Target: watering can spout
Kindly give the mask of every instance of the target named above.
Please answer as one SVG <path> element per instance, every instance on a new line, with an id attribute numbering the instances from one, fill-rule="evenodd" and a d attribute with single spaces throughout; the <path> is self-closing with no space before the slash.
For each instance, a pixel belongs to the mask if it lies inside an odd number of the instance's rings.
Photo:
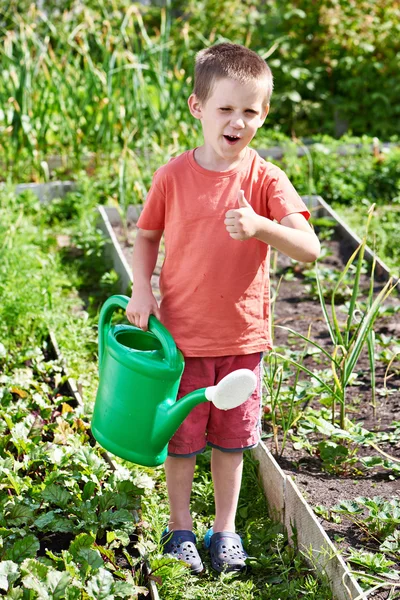
<path id="1" fill-rule="evenodd" d="M 201 388 L 190 393 L 180 399 L 171 406 L 160 406 L 156 425 L 153 431 L 153 439 L 159 443 L 168 444 L 169 441 L 191 411 L 197 405 L 208 400 L 206 394 L 207 388 Z"/>
<path id="2" fill-rule="evenodd" d="M 194 407 L 203 402 L 211 401 L 216 408 L 222 410 L 228 410 L 240 406 L 255 390 L 257 383 L 257 379 L 254 373 L 247 369 L 239 369 L 227 375 L 215 386 L 211 386 L 193 391 L 173 404 L 168 406 L 160 406 L 160 411 L 157 415 L 157 423 L 154 429 L 154 441 L 163 441 L 166 445 L 178 428 Z"/>

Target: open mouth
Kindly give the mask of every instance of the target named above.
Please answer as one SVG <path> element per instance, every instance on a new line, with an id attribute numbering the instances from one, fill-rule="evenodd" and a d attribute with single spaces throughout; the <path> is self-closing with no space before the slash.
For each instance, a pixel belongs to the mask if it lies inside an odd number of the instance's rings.
<path id="1" fill-rule="evenodd" d="M 234 144 L 238 142 L 240 139 L 240 137 L 238 136 L 228 135 L 224 135 L 225 140 L 230 144 Z"/>

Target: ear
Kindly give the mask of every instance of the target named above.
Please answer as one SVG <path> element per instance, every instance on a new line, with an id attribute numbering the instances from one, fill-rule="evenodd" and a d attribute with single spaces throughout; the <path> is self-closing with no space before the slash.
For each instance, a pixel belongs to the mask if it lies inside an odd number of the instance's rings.
<path id="1" fill-rule="evenodd" d="M 261 125 L 263 125 L 267 116 L 269 112 L 270 106 L 268 103 L 264 108 L 261 118 Z"/>
<path id="2" fill-rule="evenodd" d="M 202 107 L 200 102 L 195 94 L 191 94 L 188 100 L 188 104 L 190 112 L 195 119 L 201 119 L 202 117 Z"/>

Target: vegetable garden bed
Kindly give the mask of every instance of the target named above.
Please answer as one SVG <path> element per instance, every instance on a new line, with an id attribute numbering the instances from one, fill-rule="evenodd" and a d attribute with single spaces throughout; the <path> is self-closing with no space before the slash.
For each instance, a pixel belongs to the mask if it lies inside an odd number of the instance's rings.
<path id="1" fill-rule="evenodd" d="M 353 373 L 346 399 L 348 420 L 344 429 L 331 423 L 329 398 L 325 388 L 312 377 L 299 377 L 299 372 L 294 374 L 296 385 L 290 377 L 291 367 L 301 356 L 305 366 L 324 380 L 327 371 L 326 356 L 315 346 L 279 327 L 293 328 L 306 338 L 311 325 L 311 338 L 327 352 L 332 354 L 332 344 L 322 312 L 314 274 L 308 266 L 296 264 L 282 256 L 276 256 L 275 286 L 279 288 L 275 311 L 275 351 L 282 354 L 282 370 L 285 374 L 282 384 L 282 398 L 271 407 L 271 393 L 266 398 L 264 433 L 265 443 L 275 455 L 283 471 L 292 477 L 318 515 L 328 534 L 356 571 L 360 570 L 359 580 L 370 588 L 387 583 L 386 587 L 368 595 L 372 599 L 392 598 L 398 576 L 396 565 L 399 557 L 397 512 L 400 508 L 398 477 L 400 473 L 399 451 L 400 431 L 400 370 L 398 366 L 398 314 L 400 310 L 398 296 L 395 291 L 380 308 L 375 327 L 375 396 L 373 396 L 370 378 L 371 362 L 366 350 L 361 353 Z M 353 250 L 351 243 L 335 236 L 323 242 L 325 256 L 318 262 L 322 286 L 327 299 Z M 114 228 L 128 265 L 135 233 L 134 220 L 137 215 L 133 206 L 126 227 Z M 346 319 L 346 306 L 351 296 L 356 267 L 352 267 L 335 298 L 340 322 Z M 369 290 L 370 275 L 364 271 L 360 281 L 360 307 L 365 303 Z M 374 515 L 380 512 L 387 515 L 382 518 L 390 521 L 388 514 L 396 515 L 386 528 L 377 529 Z M 277 385 L 275 366 L 269 361 L 270 385 Z M 373 293 L 377 295 L 384 284 L 375 284 Z M 334 230 L 334 223 L 327 221 L 325 227 Z M 328 237 L 324 226 L 321 236 Z M 156 278 L 161 262 L 161 258 L 156 269 Z M 366 555 L 366 549 L 374 554 Z"/>
<path id="2" fill-rule="evenodd" d="M 151 479 L 112 461 L 95 443 L 89 428 L 91 394 L 96 385 L 96 365 L 93 354 L 95 331 L 86 308 L 90 298 L 86 287 L 85 305 L 75 286 L 93 285 L 98 294 L 106 268 L 105 260 L 100 255 L 101 274 L 95 251 L 99 249 L 99 237 L 88 211 L 91 200 L 78 194 L 42 207 L 31 193 L 17 198 L 12 193 L 0 192 L 0 236 L 2 240 L 0 326 L 0 507 L 0 589 L 3 596 L 10 599 L 56 598 L 70 600 L 112 598 L 149 598 L 146 565 L 139 546 L 141 501 L 145 488 L 155 485 Z M 66 359 L 59 358 L 54 336 L 48 334 L 50 325 L 59 333 Z M 77 384 L 65 375 L 65 362 L 79 379 Z M 107 284 L 104 290 L 108 296 L 113 288 Z M 90 266 L 90 278 L 85 269 Z"/>
<path id="3" fill-rule="evenodd" d="M 138 537 L 136 533 L 143 490 L 136 485 L 128 471 L 114 465 L 96 446 L 82 407 L 71 392 L 61 365 L 50 341 L 26 358 L 20 368 L 9 372 L 1 377 L 2 394 L 1 407 L 3 424 L 1 451 L 8 457 L 2 460 L 1 488 L 8 487 L 8 499 L 2 499 L 2 560 L 0 564 L 0 589 L 9 593 L 8 598 L 32 597 L 17 595 L 17 590 L 31 590 L 43 598 L 51 597 L 72 600 L 80 598 L 84 588 L 88 598 L 102 598 L 105 590 L 119 598 L 137 597 L 143 599 L 149 590 L 138 581 L 144 581 L 142 558 L 137 548 Z"/>
<path id="4" fill-rule="evenodd" d="M 372 498 L 372 504 L 366 505 L 364 500 L 364 507 L 361 501 L 356 504 L 344 504 L 334 510 L 330 510 L 332 507 L 328 505 L 329 498 L 327 498 L 325 508 L 316 506 L 317 511 L 321 517 L 326 517 L 337 522 L 340 510 L 344 520 L 343 514 L 347 509 L 347 513 L 354 519 L 359 520 L 364 529 L 364 535 L 369 526 L 373 536 L 377 539 L 381 538 L 380 542 L 383 547 L 380 554 L 384 556 L 387 551 L 386 558 L 379 557 L 375 559 L 375 563 L 370 565 L 378 576 L 389 576 L 394 578 L 398 576 L 394 567 L 383 560 L 398 559 L 398 536 L 397 531 L 398 527 L 396 521 L 398 508 L 395 501 L 396 497 L 395 493 L 398 488 L 395 480 L 398 470 L 395 460 L 384 457 L 370 448 L 368 450 L 362 446 L 363 441 L 372 442 L 378 445 L 381 450 L 385 451 L 395 459 L 397 442 L 399 437 L 398 426 L 394 425 L 390 427 L 390 413 L 387 414 L 388 421 L 381 419 L 382 423 L 381 432 L 374 436 L 367 439 L 364 431 L 353 431 L 348 429 L 347 434 L 347 438 L 342 438 L 343 434 L 337 428 L 334 433 L 336 437 L 332 437 L 332 430 L 329 426 L 329 421 L 324 414 L 316 414 L 306 410 L 306 404 L 315 411 L 320 407 L 316 400 L 318 398 L 327 405 L 324 410 L 329 410 L 329 404 L 325 393 L 326 389 L 319 389 L 314 378 L 306 377 L 307 384 L 303 383 L 304 377 L 300 378 L 295 387 L 296 393 L 293 395 L 290 390 L 295 388 L 289 379 L 290 368 L 298 358 L 304 356 L 304 366 L 311 367 L 311 362 L 317 359 L 316 368 L 322 374 L 326 370 L 322 364 L 318 364 L 319 359 L 322 357 L 321 352 L 316 353 L 316 347 L 309 343 L 307 352 L 304 351 L 304 340 L 302 340 L 299 347 L 299 338 L 292 334 L 290 343 L 287 343 L 286 339 L 282 336 L 282 348 L 276 346 L 276 352 L 287 353 L 284 358 L 287 362 L 283 364 L 283 370 L 285 377 L 281 389 L 281 394 L 282 398 L 280 406 L 275 405 L 274 410 L 271 410 L 271 399 L 266 397 L 265 432 L 265 442 L 272 452 L 276 453 L 281 466 L 289 476 L 302 477 L 301 481 L 297 482 L 300 489 L 307 490 L 308 486 L 312 490 L 312 483 L 316 480 L 320 480 L 324 488 L 332 486 L 331 482 L 334 482 L 336 477 L 343 475 L 343 479 L 346 483 L 352 479 L 355 471 L 358 480 L 364 482 L 372 479 L 372 485 L 377 483 L 377 488 L 372 488 L 372 490 L 377 489 L 379 494 L 382 498 L 382 502 Z M 26 199 L 18 202 L 16 215 L 21 211 L 25 211 L 29 214 L 35 215 L 31 225 L 25 228 L 25 224 L 22 228 L 21 223 L 26 223 L 26 221 L 18 221 L 19 225 L 19 229 L 12 229 L 13 221 L 11 218 L 10 222 L 12 236 L 7 238 L 9 244 L 5 247 L 8 252 L 12 252 L 14 257 L 28 256 L 30 260 L 36 257 L 40 257 L 40 261 L 34 260 L 28 270 L 30 275 L 29 296 L 36 303 L 32 307 L 40 306 L 41 302 L 37 298 L 32 296 L 33 287 L 32 283 L 38 281 L 44 281 L 44 272 L 46 277 L 45 281 L 48 283 L 48 290 L 45 298 L 49 298 L 50 305 L 61 313 L 58 296 L 65 285 L 70 294 L 71 291 L 72 279 L 67 282 L 58 272 L 50 270 L 55 268 L 54 258 L 48 258 L 54 253 L 54 240 L 57 240 L 58 251 L 62 251 L 64 261 L 69 255 L 75 270 L 80 271 L 80 277 L 84 277 L 82 267 L 78 267 L 77 263 L 82 259 L 85 264 L 85 268 L 90 269 L 90 276 L 93 277 L 93 268 L 98 256 L 99 244 L 99 240 L 87 223 L 83 230 L 82 225 L 78 225 L 79 231 L 78 238 L 73 234 L 68 221 L 62 222 L 58 221 L 60 215 L 68 208 L 68 214 L 75 214 L 76 209 L 79 205 L 79 209 L 85 216 L 86 223 L 87 207 L 81 205 L 83 201 L 82 197 L 78 196 L 65 201 L 65 203 L 57 201 L 51 206 L 46 207 L 44 211 L 38 211 L 37 207 L 32 200 Z M 61 532 L 60 540 L 54 538 L 54 533 L 60 533 L 57 530 L 53 532 L 52 525 L 48 524 L 48 542 L 49 546 L 47 549 L 54 554 L 43 556 L 39 554 L 32 554 L 27 557 L 18 554 L 19 548 L 22 544 L 17 545 L 16 550 L 12 550 L 14 542 L 17 542 L 23 531 L 21 524 L 17 528 L 17 523 L 10 522 L 7 527 L 7 531 L 11 531 L 10 536 L 4 532 L 4 537 L 7 541 L 4 547 L 2 568 L 7 570 L 4 574 L 4 585 L 20 585 L 22 581 L 25 588 L 31 585 L 37 585 L 47 586 L 50 591 L 53 580 L 57 580 L 55 585 L 60 585 L 62 589 L 68 579 L 67 575 L 63 575 L 64 563 L 61 561 L 67 558 L 68 552 L 74 550 L 75 546 L 75 540 L 81 534 L 75 531 L 69 533 L 74 535 L 74 540 L 69 543 L 68 548 L 64 554 L 58 552 L 58 544 L 61 539 L 68 531 Z M 275 335 L 276 343 L 280 343 L 279 335 L 288 335 L 286 331 L 277 328 L 283 323 L 278 321 L 287 317 L 293 318 L 294 314 L 297 317 L 296 322 L 296 328 L 301 325 L 305 328 L 300 330 L 307 333 L 306 319 L 299 319 L 304 314 L 309 314 L 318 327 L 322 322 L 322 313 L 317 317 L 315 300 L 316 296 L 315 279 L 312 273 L 304 269 L 302 265 L 297 265 L 281 257 L 276 263 L 276 275 L 273 279 L 277 288 L 281 273 L 285 273 L 285 280 L 282 281 L 279 287 L 279 292 L 280 300 L 276 304 L 276 312 Z M 212 580 L 208 583 L 215 586 L 216 593 L 215 597 L 227 599 L 228 588 L 232 598 L 241 597 L 255 598 L 254 593 L 260 590 L 264 590 L 265 598 L 275 598 L 272 587 L 277 586 L 276 592 L 281 598 L 292 597 L 297 589 L 301 590 L 301 596 L 320 599 L 325 598 L 319 588 L 317 589 L 311 579 L 307 582 L 301 583 L 296 583 L 296 579 L 289 579 L 285 580 L 284 572 L 279 571 L 275 578 L 270 574 L 269 570 L 272 566 L 275 574 L 279 568 L 274 562 L 273 564 L 265 557 L 261 556 L 256 564 L 258 581 L 256 585 L 254 577 L 246 581 L 237 580 L 228 582 L 223 579 L 214 581 Z M 378 367 L 376 371 L 376 383 L 374 387 L 381 393 L 386 400 L 386 405 L 391 406 L 397 397 L 397 406 L 399 403 L 397 394 L 399 371 L 397 367 L 398 363 L 396 357 L 396 331 L 398 308 L 398 297 L 393 295 L 389 299 L 391 307 L 387 314 L 380 316 L 386 320 L 382 325 L 387 330 L 380 330 L 381 321 L 379 320 L 376 325 L 377 354 L 381 354 L 379 361 L 386 361 L 386 367 Z M 103 562 L 102 564 L 107 566 L 106 570 L 98 561 L 99 568 L 96 564 L 91 566 L 91 571 L 86 570 L 79 573 L 80 581 L 79 587 L 73 589 L 77 581 L 75 577 L 73 579 L 73 585 L 69 585 L 68 598 L 80 598 L 79 594 L 83 593 L 83 590 L 95 593 L 95 586 L 101 584 L 101 579 L 104 575 L 103 585 L 107 584 L 110 590 L 113 589 L 114 583 L 104 571 L 113 571 L 113 567 L 109 560 L 110 556 L 102 555 L 98 546 L 101 545 L 101 538 L 96 535 L 96 541 L 91 543 L 89 550 L 94 551 L 97 557 L 96 551 L 99 551 Z M 29 419 L 27 415 L 32 412 L 32 408 L 29 404 L 32 400 L 34 392 L 41 384 L 34 383 L 33 388 L 29 387 L 29 380 L 25 381 L 25 387 L 20 383 L 19 378 L 20 374 L 17 367 L 16 377 L 15 381 L 10 381 L 9 376 L 14 377 L 14 372 L 7 373 L 6 378 L 1 381 L 3 389 L 8 390 L 17 384 L 17 388 L 29 394 L 26 397 L 17 395 L 10 398 L 3 393 L 3 414 L 7 403 L 11 402 L 10 406 L 16 407 L 18 404 L 18 411 L 15 413 L 17 420 L 8 423 L 8 428 L 24 429 Z M 152 569 L 153 581 L 158 578 L 158 573 L 161 577 L 159 582 L 162 587 L 163 595 L 167 598 L 180 598 L 182 593 L 182 587 L 175 584 L 173 575 L 168 575 L 170 567 L 166 568 L 165 559 L 157 559 L 152 561 Z M 22 495 L 14 494 L 18 500 L 17 504 L 23 505 L 23 511 L 26 507 L 33 510 L 32 523 L 28 521 L 30 536 L 31 534 L 41 541 L 41 531 L 36 532 L 38 525 L 42 526 L 40 519 L 42 515 L 32 503 L 31 493 L 29 488 L 26 495 L 24 489 Z M 253 539 L 257 537 L 256 531 L 265 532 L 271 528 L 272 546 L 264 546 L 264 540 L 260 546 L 277 549 L 277 556 L 285 556 L 284 561 L 290 560 L 290 553 L 286 555 L 282 553 L 285 547 L 280 541 L 278 544 L 278 538 L 274 539 L 274 525 L 266 522 L 257 522 L 253 521 L 253 526 L 257 528 L 247 534 L 248 543 L 253 543 Z M 68 501 L 65 507 L 49 504 L 50 500 L 44 498 L 40 510 L 43 510 L 46 515 L 52 512 L 64 518 L 64 514 L 72 515 L 70 520 L 69 527 L 76 526 L 80 516 L 75 513 L 80 508 L 76 506 L 72 507 Z M 331 288 L 332 284 L 332 276 L 325 268 L 325 263 L 335 264 L 339 267 L 339 271 L 343 272 L 343 262 L 340 264 L 341 253 L 337 251 L 339 245 L 338 241 L 332 241 L 323 245 L 329 247 L 336 251 L 334 257 L 326 256 L 322 262 L 320 269 L 322 277 L 324 283 L 324 287 Z M 337 537 L 339 534 L 343 538 L 347 532 L 339 532 L 336 526 L 341 524 L 327 525 L 324 520 L 324 524 L 329 534 L 342 549 L 345 553 L 352 541 L 354 545 L 358 543 L 354 535 L 341 541 Z M 206 481 L 200 471 L 195 482 L 195 486 L 197 501 L 204 507 L 204 500 L 203 495 L 206 489 L 210 488 L 211 483 Z M 360 370 L 358 380 L 368 387 L 368 374 L 370 366 L 369 360 L 365 361 L 365 356 L 361 356 L 360 360 L 355 370 Z M 61 416 L 66 422 L 68 426 L 72 431 L 70 440 L 72 444 L 74 434 L 73 423 L 80 418 L 76 419 L 77 415 L 76 411 L 81 410 L 78 406 L 71 411 L 64 409 L 65 415 L 61 414 Z M 28 436 L 29 446 L 26 451 L 25 456 L 25 462 L 29 463 L 31 452 L 39 452 L 38 448 L 40 444 L 33 444 L 31 440 L 37 435 L 37 428 L 32 427 Z M 191 582 L 190 583 L 192 590 L 197 590 L 198 596 L 195 598 L 208 598 L 209 588 L 204 584 L 208 582 Z M 118 548 L 121 550 L 126 547 L 122 538 L 111 541 L 107 540 L 106 550 L 115 550 L 114 556 L 118 555 Z M 242 502 L 246 502 L 241 505 L 239 519 L 241 526 L 245 526 L 246 521 L 252 510 L 244 499 Z M 84 448 L 90 448 L 91 443 L 86 428 L 85 431 L 77 431 L 77 445 L 82 446 L 82 442 L 85 443 Z M 50 477 L 52 483 L 57 486 L 57 490 L 62 489 L 61 484 L 56 477 L 60 476 L 59 470 L 60 464 L 53 465 Z M 282 417 L 290 406 L 292 396 L 294 398 L 292 420 L 288 422 L 290 426 L 285 426 Z M 352 408 L 357 399 L 356 394 L 357 386 L 353 385 L 348 389 L 352 392 L 348 397 L 348 408 Z M 73 476 L 78 481 L 82 478 L 88 477 L 86 473 L 80 474 L 80 467 L 72 460 L 72 464 L 67 465 L 78 472 Z M 48 441 L 50 445 L 50 452 L 59 451 L 63 452 L 65 449 L 62 444 L 54 443 L 54 439 Z M 24 276 L 19 278 L 17 283 L 21 298 L 24 292 L 26 283 Z M 314 505 L 318 502 L 320 502 L 322 497 L 319 490 L 314 493 L 318 494 L 317 500 L 312 494 L 306 495 L 309 502 Z M 373 493 L 369 490 L 365 490 L 352 484 L 356 490 L 356 495 L 364 494 L 364 499 L 368 497 Z M 146 502 L 153 502 L 156 495 L 158 499 L 163 487 L 157 482 L 157 493 L 152 501 L 153 495 L 146 494 Z M 318 331 L 317 341 L 324 340 L 329 347 L 329 336 L 323 334 L 323 326 Z M 158 553 L 159 550 L 147 540 L 144 547 L 145 551 Z M 377 599 L 390 598 L 396 598 L 395 594 L 390 596 L 388 591 L 383 594 L 374 596 L 370 594 L 368 597 Z M 157 505 L 157 510 L 160 515 L 156 518 L 165 520 L 166 516 L 164 513 L 166 509 L 166 505 L 161 509 L 161 505 Z M 286 487 L 286 500 L 289 496 L 289 491 L 293 488 L 289 480 L 283 480 L 283 486 Z M 353 555 L 353 558 L 359 561 L 360 568 L 365 568 L 366 557 L 358 556 Z M 38 328 L 38 321 L 42 324 L 43 318 L 38 319 L 32 312 L 28 317 Z M 126 238 L 127 233 L 132 234 L 131 228 L 126 226 L 120 229 L 122 238 Z M 21 243 L 26 243 L 30 244 L 28 254 L 18 250 Z M 10 279 L 10 274 L 7 270 L 9 262 L 6 262 L 2 265 L 5 278 L 3 281 L 7 281 L 7 272 Z M 114 596 L 117 597 L 123 597 L 123 593 L 128 593 L 128 585 L 124 586 L 119 586 L 121 593 Z M 12 303 L 8 305 L 8 310 L 12 310 L 16 308 L 16 298 L 13 302 L 11 297 L 6 299 Z M 63 327 L 58 323 L 58 330 L 62 338 L 66 342 L 65 332 Z M 363 403 L 357 407 L 358 412 L 365 415 L 367 410 Z M 133 211 L 128 211 L 128 222 L 135 218 L 136 206 Z M 382 386 L 382 382 L 385 378 L 386 369 L 390 362 L 390 366 L 386 380 L 386 386 L 379 390 Z M 344 284 L 340 289 L 344 301 L 348 295 Z M 284 451 L 282 457 L 278 457 L 284 443 L 284 436 L 286 430 L 286 446 Z M 337 595 L 338 598 L 348 598 L 346 586 L 342 586 L 343 596 Z M 3 490 L 9 480 L 7 477 L 7 472 L 1 474 L 7 478 L 2 480 Z M 291 520 L 287 512 L 284 522 L 290 528 L 291 524 Z M 368 284 L 368 276 L 366 273 L 362 275 L 361 283 Z M 21 366 L 22 370 L 29 365 L 24 365 L 24 360 L 31 360 L 32 357 L 27 355 L 22 361 Z M 35 573 L 34 582 L 28 576 L 27 568 Z M 357 592 L 357 587 L 353 587 L 352 598 L 361 597 Z M 369 450 L 374 455 L 372 461 L 365 460 Z M 48 425 L 50 433 L 54 427 L 57 431 L 58 422 Z M 306 309 L 306 301 L 312 300 L 313 309 Z M 85 335 L 89 335 L 89 339 L 92 340 L 92 334 L 85 324 Z M 150 523 L 152 529 L 150 538 L 154 540 L 155 531 L 154 524 Z M 25 271 L 21 270 L 21 267 L 25 268 L 19 257 L 19 273 L 23 274 Z M 391 418 L 398 419 L 395 406 L 393 404 L 393 413 Z M 354 269 L 350 277 L 350 288 L 354 283 Z M 295 283 L 299 287 L 295 294 L 290 293 Z M 50 482 L 45 475 L 44 489 L 47 489 Z M 9 561 L 22 565 L 17 571 Z M 381 495 L 380 490 L 384 490 L 385 484 L 389 484 L 388 491 Z M 299 503 L 294 506 L 298 512 L 304 512 Z M 259 546 L 255 545 L 255 554 L 256 560 L 259 555 Z M 50 283 L 54 280 L 59 281 L 58 286 L 50 287 Z M 93 452 L 101 459 L 101 454 L 98 449 L 93 448 Z M 286 307 L 287 313 L 279 313 L 279 307 Z M 371 535 L 366 542 L 373 549 L 374 545 L 371 541 Z M 3 225 L 7 232 L 7 216 L 5 212 L 6 220 L 3 219 Z M 19 420 L 22 414 L 22 419 L 28 419 L 24 425 L 21 425 Z M 13 442 L 6 439 L 5 443 L 7 443 L 12 450 Z M 381 503 L 386 499 L 393 503 L 385 505 Z M 378 408 L 380 416 L 384 416 L 379 403 Z M 97 498 L 87 498 L 87 501 L 97 502 Z M 34 352 L 32 356 L 40 355 L 41 349 Z M 22 234 L 18 240 L 15 236 L 16 230 L 20 236 L 20 229 Z M 31 236 L 34 243 L 38 245 L 35 251 L 32 245 Z M 119 508 L 115 505 L 115 509 L 111 509 L 112 513 L 118 512 Z M 136 564 L 140 567 L 142 562 L 139 556 Z M 47 568 L 40 571 L 43 560 Z M 128 474 L 124 467 L 118 467 L 123 473 Z M 348 438 L 349 434 L 358 436 L 352 440 Z M 364 475 L 369 472 L 373 472 L 372 478 Z M 38 298 L 42 298 L 43 294 L 39 288 Z M 250 471 L 247 477 L 254 478 L 250 467 Z M 292 448 L 291 444 L 293 440 L 298 448 Z M 282 586 L 286 580 L 286 592 L 284 592 Z M 362 522 L 359 517 L 364 509 L 364 514 Z M 108 276 L 107 281 L 113 282 L 114 278 Z M 51 311 L 46 313 L 49 319 L 53 313 Z M 48 229 L 50 223 L 53 223 L 53 230 Z M 339 498 L 337 492 L 334 499 L 335 503 Z M 321 230 L 321 236 L 324 237 L 325 228 Z M 88 300 L 87 291 L 82 296 Z M 368 467 L 374 467 L 373 471 L 367 471 Z M 160 473 L 154 476 L 158 482 Z M 71 491 L 67 483 L 65 491 Z M 182 570 L 178 580 L 182 582 Z M 284 295 L 282 297 L 282 291 L 288 286 Z M 328 223 L 328 229 L 332 228 L 332 223 Z M 107 481 L 104 485 L 115 485 Z M 105 461 L 106 469 L 111 466 Z M 85 394 L 87 397 L 89 388 L 86 388 Z M 45 419 L 39 410 L 39 412 L 40 418 Z M 62 471 L 61 476 L 65 478 L 66 474 Z M 101 281 L 105 283 L 106 281 L 102 275 Z M 108 288 L 108 294 L 113 293 L 110 288 Z M 341 574 L 337 580 L 341 584 Z M 47 424 L 41 428 L 46 431 Z M 16 478 L 16 484 L 19 485 L 20 481 Z M 47 262 L 44 262 L 44 256 L 47 256 Z M 91 535 L 93 527 L 91 526 L 89 535 Z M 70 277 L 75 277 L 70 270 Z M 9 202 L 10 211 L 13 204 Z M 102 264 L 104 259 L 100 258 L 100 264 Z M 273 263 L 275 266 L 275 257 L 273 256 Z M 16 503 L 12 498 L 9 502 Z M 375 515 L 381 513 L 378 519 Z M 96 558 L 92 552 L 91 554 L 92 558 Z M 41 251 L 46 252 L 42 257 Z M 49 310 L 46 303 L 45 302 L 46 310 Z M 83 321 L 79 327 L 83 328 Z M 89 387 L 93 389 L 93 382 Z M 118 585 L 113 592 L 117 592 Z M 43 493 L 42 489 L 36 492 Z M 378 544 L 375 541 L 375 550 Z M 32 552 L 35 547 L 32 543 Z M 126 580 L 121 583 L 130 583 Z M 378 393 L 377 400 L 381 398 Z M 384 430 L 385 424 L 389 426 Z M 309 478 L 303 483 L 305 477 Z M 22 302 L 21 309 L 25 306 Z M 350 416 L 355 416 L 349 411 Z M 337 313 L 341 315 L 339 308 Z M 297 471 L 300 464 L 300 472 Z M 371 513 L 369 518 L 367 511 Z M 349 583 L 345 579 L 344 584 Z M 341 308 L 346 306 L 342 303 Z M 340 315 L 339 320 L 344 318 Z M 14 557 L 16 561 L 13 560 L 10 556 Z M 17 471 L 18 477 L 21 473 Z M 127 560 L 125 553 L 123 557 Z M 33 226 L 34 220 L 36 229 Z M 38 273 L 32 270 L 37 269 Z M 58 314 L 59 321 L 61 314 Z M 66 481 L 68 479 L 63 479 L 62 482 Z M 380 312 L 384 312 L 381 307 Z M 312 334 L 314 337 L 314 327 Z M 342 495 L 341 499 L 346 499 Z M 21 332 L 25 331 L 22 327 Z M 172 569 L 171 573 L 176 572 Z M 278 381 L 279 377 L 274 379 Z M 333 442 L 333 445 L 327 442 Z M 296 294 L 300 291 L 300 295 Z M 297 313 L 293 312 L 297 309 Z M 398 423 L 395 419 L 394 423 Z M 20 503 L 20 495 L 22 500 Z M 357 530 L 353 530 L 353 534 Z M 370 516 L 375 511 L 374 515 Z M 375 425 L 378 427 L 379 423 Z M 57 545 L 52 546 L 53 543 Z M 371 588 L 371 581 L 369 585 Z M 60 428 L 63 429 L 64 425 Z M 13 492 L 10 493 L 14 496 Z M 395 579 L 392 580 L 396 583 Z M 303 531 L 297 533 L 303 533 Z M 283 564 L 281 566 L 285 568 Z"/>

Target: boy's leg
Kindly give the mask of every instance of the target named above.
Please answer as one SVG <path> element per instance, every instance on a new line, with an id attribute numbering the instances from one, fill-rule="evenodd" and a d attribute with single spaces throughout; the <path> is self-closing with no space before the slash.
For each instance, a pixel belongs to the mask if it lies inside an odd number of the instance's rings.
<path id="1" fill-rule="evenodd" d="M 192 520 L 190 512 L 190 498 L 193 478 L 196 461 L 196 456 L 182 457 L 177 457 L 169 456 L 166 461 L 165 467 L 170 507 L 170 517 L 167 530 L 163 534 L 161 541 L 163 545 L 163 553 L 169 555 L 187 563 L 193 574 L 198 574 L 202 572 L 204 568 L 201 558 L 196 547 L 196 537 L 192 530 Z"/>
<path id="2" fill-rule="evenodd" d="M 212 406 L 208 427 L 208 444 L 212 446 L 212 461 L 211 465 L 214 485 L 216 509 L 215 523 L 213 528 L 214 532 L 226 531 L 235 533 L 235 518 L 242 477 L 243 455 L 243 450 L 256 445 L 260 439 L 261 385 L 262 370 L 261 365 L 262 353 L 256 353 L 249 355 L 243 355 L 227 357 L 221 357 L 218 367 L 218 381 L 236 369 L 246 368 L 252 370 L 257 377 L 258 385 L 251 397 L 241 405 L 231 410 L 221 411 Z"/>
<path id="3" fill-rule="evenodd" d="M 196 456 L 186 457 L 178 457 L 168 456 L 165 463 L 165 469 L 167 486 L 170 508 L 170 518 L 168 526 L 170 531 L 175 530 L 187 530 L 191 531 L 193 526 L 192 519 L 190 512 L 190 499 L 193 479 L 196 461 Z"/>
<path id="4" fill-rule="evenodd" d="M 225 452 L 213 447 L 211 465 L 214 484 L 214 492 L 216 508 L 216 514 L 213 527 L 205 534 L 204 543 L 210 554 L 211 564 L 213 569 L 219 572 L 226 571 L 242 571 L 247 568 L 246 563 L 247 554 L 243 547 L 241 538 L 235 532 L 235 519 L 242 477 L 243 452 Z"/>
<path id="5" fill-rule="evenodd" d="M 190 499 L 197 453 L 201 452 L 206 447 L 206 429 L 210 411 L 210 402 L 198 404 L 188 415 L 169 442 L 168 451 L 169 455 L 166 460 L 165 467 L 168 493 L 170 505 L 170 515 L 169 530 L 192 530 L 192 520 L 190 512 Z M 180 384 L 178 399 L 200 388 L 214 385 L 215 379 L 214 359 L 185 357 L 185 367 Z"/>
<path id="6" fill-rule="evenodd" d="M 235 519 L 242 478 L 243 456 L 243 450 L 256 446 L 260 438 L 261 386 L 261 362 L 262 356 L 259 352 L 249 355 L 243 355 L 228 357 L 221 357 L 218 367 L 218 378 L 216 383 L 229 373 L 240 368 L 250 369 L 255 373 L 259 384 L 250 398 L 240 406 L 228 411 L 222 411 L 211 406 L 210 417 L 207 428 L 207 441 L 212 448 L 212 471 L 216 509 L 216 514 L 213 528 L 208 531 L 204 539 L 205 547 L 209 550 L 212 568 L 219 572 L 226 571 L 241 571 L 247 568 L 246 563 L 247 554 L 243 548 L 242 541 L 239 535 L 235 533 Z"/>
<path id="7" fill-rule="evenodd" d="M 224 531 L 235 532 L 235 519 L 239 495 L 241 486 L 243 462 L 243 452 L 225 452 L 212 448 L 211 468 L 214 486 L 214 492 L 216 509 L 216 513 L 213 528 L 214 533 Z"/>

